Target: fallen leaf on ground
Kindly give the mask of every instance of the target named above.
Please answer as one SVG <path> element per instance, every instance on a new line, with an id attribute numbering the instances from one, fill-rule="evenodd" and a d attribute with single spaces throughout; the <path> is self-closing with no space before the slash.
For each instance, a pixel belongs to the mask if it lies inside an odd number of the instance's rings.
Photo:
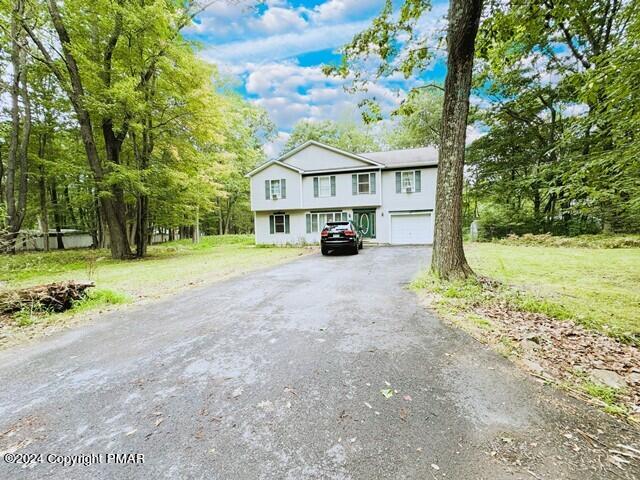
<path id="1" fill-rule="evenodd" d="M 393 390 L 389 388 L 385 389 L 382 389 L 381 392 L 384 397 L 387 398 L 387 399 L 392 397 L 393 395 Z"/>

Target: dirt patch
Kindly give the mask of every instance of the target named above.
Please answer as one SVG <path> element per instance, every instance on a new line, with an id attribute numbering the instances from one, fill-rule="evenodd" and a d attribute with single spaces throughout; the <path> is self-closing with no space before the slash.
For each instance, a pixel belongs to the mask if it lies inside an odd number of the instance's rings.
<path id="1" fill-rule="evenodd" d="M 452 311 L 440 308 L 442 298 L 436 294 L 430 293 L 423 296 L 428 307 L 436 309 L 445 319 L 462 328 L 482 342 L 490 344 L 521 367 L 540 379 L 560 385 L 571 395 L 601 407 L 610 413 L 624 415 L 636 428 L 640 428 L 640 350 L 634 345 L 622 343 L 614 338 L 585 328 L 571 321 L 561 321 L 542 314 L 519 311 L 506 302 L 495 301 L 468 306 Z M 485 281 L 483 286 L 488 292 L 498 287 L 495 282 Z"/>
<path id="2" fill-rule="evenodd" d="M 622 343 L 612 338 L 587 329 L 570 321 L 559 321 L 541 314 L 513 311 L 503 304 L 489 307 L 475 307 L 475 313 L 491 320 L 495 328 L 487 334 L 495 338 L 509 338 L 520 347 L 519 357 L 530 370 L 540 370 L 536 373 L 551 377 L 556 380 L 603 383 L 596 372 L 612 372 L 621 378 L 621 385 L 608 385 L 619 390 L 619 400 L 627 406 L 636 419 L 640 421 L 640 351 L 634 346 Z"/>

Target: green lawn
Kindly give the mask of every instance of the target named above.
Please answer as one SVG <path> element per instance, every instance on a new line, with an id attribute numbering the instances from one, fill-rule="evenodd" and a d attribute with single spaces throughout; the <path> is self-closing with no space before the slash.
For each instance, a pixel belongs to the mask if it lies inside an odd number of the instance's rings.
<path id="1" fill-rule="evenodd" d="M 468 261 L 477 273 L 525 290 L 559 305 L 577 321 L 587 326 L 616 335 L 640 337 L 640 248 L 612 249 L 566 248 L 533 246 L 517 246 L 492 243 L 470 243 L 465 245 Z"/>
<path id="2" fill-rule="evenodd" d="M 134 298 L 160 295 L 173 292 L 190 285 L 218 280 L 260 268 L 278 264 L 303 254 L 306 250 L 299 248 L 260 248 L 255 246 L 253 235 L 228 235 L 204 237 L 199 244 L 193 245 L 188 239 L 150 247 L 148 257 L 139 260 L 119 261 L 110 259 L 108 250 L 86 250 L 53 251 L 49 253 L 26 253 L 0 257 L 0 281 L 7 287 L 19 287 L 65 280 L 95 280 L 97 289 L 115 292 Z"/>

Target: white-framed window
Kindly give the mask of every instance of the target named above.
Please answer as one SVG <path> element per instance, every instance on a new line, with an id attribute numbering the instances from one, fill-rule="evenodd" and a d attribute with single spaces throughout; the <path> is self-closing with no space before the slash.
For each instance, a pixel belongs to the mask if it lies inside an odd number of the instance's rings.
<path id="1" fill-rule="evenodd" d="M 307 233 L 311 233 L 318 232 L 329 222 L 340 221 L 348 221 L 348 216 L 347 212 L 312 212 L 306 214 L 306 229 Z"/>
<path id="2" fill-rule="evenodd" d="M 319 197 L 329 197 L 332 195 L 331 182 L 331 176 L 324 176 L 322 177 L 318 177 L 318 191 Z"/>
<path id="3" fill-rule="evenodd" d="M 396 171 L 395 176 L 396 189 L 396 193 L 408 193 L 421 192 L 421 170 L 404 170 L 402 171 Z"/>
<path id="4" fill-rule="evenodd" d="M 274 215 L 274 229 L 275 233 L 285 233 L 285 215 Z"/>
<path id="5" fill-rule="evenodd" d="M 276 179 L 274 180 L 265 180 L 265 198 L 268 200 L 286 199 L 286 179 Z"/>
<path id="6" fill-rule="evenodd" d="M 336 195 L 336 177 L 332 175 L 325 176 L 313 177 L 313 193 L 314 197 L 330 197 Z"/>
<path id="7" fill-rule="evenodd" d="M 402 191 L 408 193 L 414 192 L 415 188 L 415 171 L 404 171 L 400 174 L 402 174 L 401 181 L 402 187 Z"/>
<path id="8" fill-rule="evenodd" d="M 274 198 L 280 198 L 281 192 L 281 187 L 280 180 L 271 180 L 270 189 L 271 197 Z"/>
<path id="9" fill-rule="evenodd" d="M 274 214 L 269 216 L 270 228 L 270 233 L 273 234 L 286 233 L 290 233 L 290 229 L 289 225 L 290 223 L 289 219 L 289 215 L 285 214 Z"/>
<path id="10" fill-rule="evenodd" d="M 358 194 L 368 194 L 370 191 L 370 177 L 369 173 L 364 173 L 366 174 L 359 174 L 357 175 L 358 183 Z"/>
<path id="11" fill-rule="evenodd" d="M 376 194 L 376 172 L 371 172 L 369 173 L 354 173 L 352 176 L 352 195 L 369 194 Z"/>

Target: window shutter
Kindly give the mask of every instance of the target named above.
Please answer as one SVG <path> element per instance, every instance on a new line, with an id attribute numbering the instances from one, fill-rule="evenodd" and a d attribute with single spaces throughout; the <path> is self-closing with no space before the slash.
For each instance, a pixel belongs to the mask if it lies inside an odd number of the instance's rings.
<path id="1" fill-rule="evenodd" d="M 334 176 L 330 176 L 331 192 L 331 196 L 336 196 L 336 177 Z"/>
<path id="2" fill-rule="evenodd" d="M 285 221 L 285 233 L 290 233 L 290 226 L 289 215 L 285 215 L 284 217 Z"/>
<path id="3" fill-rule="evenodd" d="M 311 216 L 310 214 L 306 214 L 306 231 L 307 233 L 311 233 Z"/>
<path id="4" fill-rule="evenodd" d="M 286 179 L 281 179 L 280 182 L 280 189 L 281 197 L 282 199 L 286 199 Z"/>
<path id="5" fill-rule="evenodd" d="M 358 192 L 357 175 L 353 173 L 352 178 L 352 194 L 357 196 Z"/>
<path id="6" fill-rule="evenodd" d="M 421 172 L 422 171 L 419 170 L 415 171 L 415 192 L 421 192 Z"/>
<path id="7" fill-rule="evenodd" d="M 319 195 L 319 181 L 318 177 L 313 177 L 313 185 L 314 197 L 318 197 Z"/>
<path id="8" fill-rule="evenodd" d="M 374 173 L 370 173 L 370 192 L 371 194 L 375 194 L 376 192 L 376 174 Z"/>
<path id="9" fill-rule="evenodd" d="M 265 180 L 265 199 L 269 200 L 270 198 L 270 180 Z"/>
<path id="10" fill-rule="evenodd" d="M 400 193 L 401 191 L 401 172 L 397 171 L 395 175 L 396 185 L 396 193 Z"/>
<path id="11" fill-rule="evenodd" d="M 275 232 L 275 222 L 274 215 L 270 215 L 269 217 L 270 227 L 270 234 L 274 234 Z"/>

